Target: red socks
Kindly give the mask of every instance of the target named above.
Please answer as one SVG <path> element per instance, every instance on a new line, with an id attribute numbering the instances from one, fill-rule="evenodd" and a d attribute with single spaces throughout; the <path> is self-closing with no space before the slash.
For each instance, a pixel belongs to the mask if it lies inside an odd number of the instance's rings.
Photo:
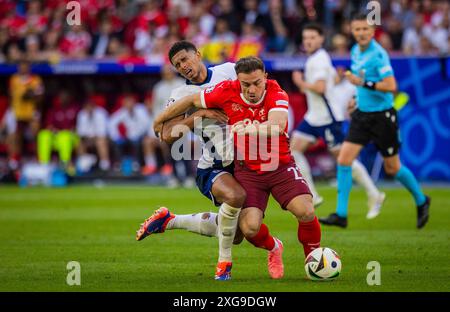
<path id="1" fill-rule="evenodd" d="M 320 247 L 321 233 L 321 229 L 317 217 L 315 217 L 314 220 L 307 222 L 299 222 L 298 231 L 298 238 L 299 242 L 303 245 L 305 256 L 306 257 L 310 252 L 316 248 Z"/>
<path id="2" fill-rule="evenodd" d="M 321 229 L 317 217 L 315 217 L 314 220 L 307 222 L 299 222 L 298 231 L 298 241 L 302 244 L 304 249 L 305 257 L 314 249 L 320 247 L 321 233 Z M 275 244 L 274 238 L 270 234 L 268 228 L 265 224 L 261 224 L 260 230 L 255 236 L 250 238 L 246 237 L 247 240 L 256 247 L 265 249 L 270 251 L 274 248 Z"/>
<path id="3" fill-rule="evenodd" d="M 261 224 L 259 232 L 255 236 L 250 238 L 246 237 L 247 240 L 256 247 L 262 248 L 270 251 L 274 248 L 275 244 L 274 238 L 270 235 L 268 228 L 265 224 Z"/>

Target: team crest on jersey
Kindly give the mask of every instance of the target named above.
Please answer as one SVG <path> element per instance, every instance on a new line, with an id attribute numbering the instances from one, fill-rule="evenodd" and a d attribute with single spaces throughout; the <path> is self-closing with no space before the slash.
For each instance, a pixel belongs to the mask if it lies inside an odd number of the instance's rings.
<path id="1" fill-rule="evenodd" d="M 216 86 L 212 86 L 207 88 L 206 88 L 204 92 L 206 93 L 204 94 L 207 94 L 213 91 L 215 87 Z"/>
<path id="2" fill-rule="evenodd" d="M 234 111 L 238 111 L 243 112 L 243 109 L 241 105 L 237 103 L 233 103 L 232 106 L 232 110 Z"/>
<path id="3" fill-rule="evenodd" d="M 259 112 L 259 114 L 261 121 L 264 121 L 266 117 L 265 116 L 265 111 L 263 107 Z"/>

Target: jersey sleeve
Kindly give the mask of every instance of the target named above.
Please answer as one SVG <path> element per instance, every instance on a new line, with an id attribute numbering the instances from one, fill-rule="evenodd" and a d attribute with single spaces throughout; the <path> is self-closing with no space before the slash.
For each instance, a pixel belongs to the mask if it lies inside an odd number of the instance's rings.
<path id="1" fill-rule="evenodd" d="M 268 113 L 276 111 L 279 111 L 288 113 L 289 103 L 289 98 L 286 92 L 280 89 L 277 91 L 275 91 L 271 94 L 269 94 L 270 98 L 269 97 Z"/>
<path id="2" fill-rule="evenodd" d="M 186 85 L 177 88 L 172 91 L 166 103 L 166 108 L 173 104 L 176 101 L 186 96 L 201 92 L 201 88 L 199 86 L 191 85 Z"/>
<path id="3" fill-rule="evenodd" d="M 216 85 L 207 88 L 201 92 L 201 104 L 203 108 L 221 108 L 225 101 L 223 100 L 229 98 L 231 89 L 230 86 L 230 81 L 224 81 Z"/>
<path id="4" fill-rule="evenodd" d="M 312 65 L 311 78 L 310 80 L 308 79 L 311 83 L 314 83 L 320 80 L 327 80 L 328 76 L 328 71 L 331 66 L 331 62 L 329 58 L 328 58 L 324 55 L 320 55 L 320 57 L 317 57 Z"/>
<path id="5" fill-rule="evenodd" d="M 394 72 L 392 67 L 388 56 L 387 53 L 380 53 L 380 54 L 377 59 L 377 64 L 376 64 L 379 77 L 381 78 L 381 80 L 385 78 L 390 76 L 394 76 Z"/>

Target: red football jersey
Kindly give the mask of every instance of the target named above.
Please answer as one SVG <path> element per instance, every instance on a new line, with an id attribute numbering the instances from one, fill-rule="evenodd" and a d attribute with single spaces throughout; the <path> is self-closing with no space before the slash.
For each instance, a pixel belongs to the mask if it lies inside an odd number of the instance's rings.
<path id="1" fill-rule="evenodd" d="M 225 81 L 214 86 L 206 89 L 201 92 L 202 107 L 207 108 L 219 108 L 223 110 L 229 118 L 229 125 L 233 125 L 238 122 L 243 121 L 245 125 L 252 124 L 259 124 L 267 121 L 269 112 L 274 111 L 283 111 L 288 112 L 288 96 L 275 80 L 267 80 L 266 89 L 264 94 L 260 101 L 256 103 L 252 103 L 246 100 L 241 92 L 240 84 L 238 80 L 232 81 Z M 244 161 L 247 167 L 258 172 L 276 170 L 279 164 L 287 164 L 291 159 L 288 136 L 286 132 L 288 126 L 287 123 L 284 134 L 276 137 L 255 136 L 245 135 L 245 138 L 234 136 L 235 156 L 235 161 Z"/>

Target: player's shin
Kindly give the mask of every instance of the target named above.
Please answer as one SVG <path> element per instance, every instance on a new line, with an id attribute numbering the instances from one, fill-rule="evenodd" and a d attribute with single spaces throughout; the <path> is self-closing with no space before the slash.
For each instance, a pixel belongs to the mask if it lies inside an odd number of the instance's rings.
<path id="1" fill-rule="evenodd" d="M 412 173 L 406 166 L 402 165 L 399 170 L 395 176 L 396 179 L 404 185 L 407 189 L 413 196 L 417 206 L 423 205 L 425 203 L 426 199 L 426 198 L 417 180 Z"/>
<path id="2" fill-rule="evenodd" d="M 343 218 L 347 218 L 348 209 L 348 205 L 349 197 L 352 186 L 352 170 L 351 166 L 337 165 L 338 169 L 337 175 L 338 185 L 337 184 L 338 191 L 338 195 L 337 210 L 336 212 L 339 217 Z"/>
<path id="3" fill-rule="evenodd" d="M 315 187 L 312 176 L 310 166 L 306 158 L 303 153 L 296 151 L 292 151 L 292 154 L 294 158 L 296 164 L 299 168 L 302 175 L 305 179 L 313 196 L 313 198 L 319 198 L 319 195 Z"/>
<path id="4" fill-rule="evenodd" d="M 312 221 L 299 221 L 298 230 L 298 240 L 303 246 L 305 257 L 314 249 L 320 247 L 321 235 L 321 228 L 316 216 Z"/>
<path id="5" fill-rule="evenodd" d="M 260 228 L 258 232 L 255 236 L 251 237 L 246 237 L 247 240 L 256 247 L 265 249 L 269 251 L 273 250 L 276 246 L 276 242 L 269 232 L 268 228 L 265 224 L 261 224 Z"/>
<path id="6" fill-rule="evenodd" d="M 238 223 L 238 219 L 241 208 L 232 207 L 224 202 L 219 209 L 218 222 L 219 253 L 219 262 L 228 261 L 226 262 L 231 262 L 232 258 L 231 254 L 231 250 Z"/>
<path id="7" fill-rule="evenodd" d="M 193 214 L 185 215 L 175 215 L 175 218 L 167 224 L 166 230 L 175 229 L 184 229 L 194 233 L 212 237 L 218 237 L 218 229 L 217 222 L 218 214 L 211 212 L 204 212 L 202 213 Z"/>
<path id="8" fill-rule="evenodd" d="M 368 173 L 367 170 L 362 163 L 355 159 L 352 164 L 352 177 L 359 185 L 363 186 L 367 193 L 369 197 L 371 196 L 375 196 L 379 195 L 379 191 L 376 187 L 374 183 Z"/>

